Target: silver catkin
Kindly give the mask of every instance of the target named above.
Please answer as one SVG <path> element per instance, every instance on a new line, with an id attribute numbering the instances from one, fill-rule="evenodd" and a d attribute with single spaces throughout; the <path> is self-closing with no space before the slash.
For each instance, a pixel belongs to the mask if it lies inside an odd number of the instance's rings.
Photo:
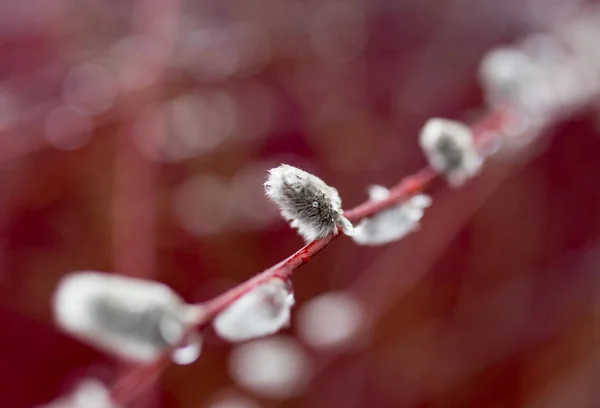
<path id="1" fill-rule="evenodd" d="M 433 118 L 428 121 L 422 129 L 420 135 L 420 144 L 432 168 L 439 173 L 444 174 L 452 186 L 457 187 L 465 183 L 465 181 L 479 172 L 483 161 L 476 147 L 471 129 L 460 122 L 438 118 Z"/>
<path id="2" fill-rule="evenodd" d="M 352 225 L 343 215 L 341 204 L 341 199 L 336 189 L 328 185 L 318 177 L 292 166 L 283 164 L 269 171 L 268 178 L 264 185 L 266 194 L 270 199 L 278 205 L 282 215 L 298 232 L 306 241 L 310 241 L 328 236 L 337 233 L 338 227 L 342 228 L 343 232 L 348 235 L 352 234 Z"/>
<path id="3" fill-rule="evenodd" d="M 53 298 L 53 306 L 56 322 L 61 329 L 105 351 L 131 361 L 140 362 L 151 362 L 166 348 L 177 345 L 181 340 L 192 311 L 175 292 L 165 285 L 158 282 L 93 271 L 77 271 L 66 276 L 60 281 Z"/>

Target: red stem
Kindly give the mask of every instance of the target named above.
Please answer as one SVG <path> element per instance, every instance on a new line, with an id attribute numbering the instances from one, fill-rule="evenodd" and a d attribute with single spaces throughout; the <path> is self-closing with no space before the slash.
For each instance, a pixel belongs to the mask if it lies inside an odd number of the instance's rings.
<path id="1" fill-rule="evenodd" d="M 284 260 L 257 275 L 203 304 L 204 309 L 196 324 L 197 329 L 203 327 L 217 315 L 241 296 L 274 277 L 288 279 L 296 269 L 303 265 L 324 248 L 339 235 L 339 233 L 322 239 L 311 242 Z M 426 189 L 437 177 L 437 173 L 428 166 L 421 170 L 401 180 L 398 184 L 391 188 L 389 196 L 379 201 L 367 201 L 350 210 L 343 211 L 347 219 L 355 224 L 365 218 L 369 217 L 405 200 L 413 195 Z M 489 143 L 491 138 L 497 137 L 501 132 L 510 112 L 506 110 L 492 112 L 481 120 L 471 126 L 475 137 L 480 144 Z"/>
<path id="2" fill-rule="evenodd" d="M 286 259 L 202 305 L 204 309 L 195 326 L 200 328 L 207 324 L 217 315 L 241 296 L 274 277 L 278 277 L 284 280 L 290 278 L 293 272 L 307 262 L 341 234 L 338 233 L 309 243 Z M 352 222 L 356 222 L 373 215 L 402 201 L 425 188 L 435 179 L 436 175 L 431 169 L 427 167 L 415 174 L 404 179 L 390 190 L 390 194 L 385 200 L 377 201 L 368 201 L 350 210 L 344 212 L 345 216 Z"/>
<path id="3" fill-rule="evenodd" d="M 273 278 L 289 279 L 294 271 L 307 262 L 341 234 L 339 233 L 324 238 L 310 242 L 289 257 L 209 301 L 198 305 L 202 308 L 201 312 L 190 331 L 204 327 L 217 315 L 229 306 L 241 296 Z M 379 201 L 368 201 L 344 212 L 345 216 L 354 223 L 380 212 L 405 200 L 413 195 L 426 189 L 437 177 L 437 173 L 428 166 L 414 174 L 403 178 L 398 184 L 391 188 L 389 196 Z M 118 403 L 124 404 L 154 382 L 168 362 L 166 353 L 158 362 L 149 366 L 137 366 L 119 380 L 113 388 L 113 400 Z M 487 143 L 491 138 L 500 137 L 510 111 L 494 111 L 471 127 L 479 144 Z"/>

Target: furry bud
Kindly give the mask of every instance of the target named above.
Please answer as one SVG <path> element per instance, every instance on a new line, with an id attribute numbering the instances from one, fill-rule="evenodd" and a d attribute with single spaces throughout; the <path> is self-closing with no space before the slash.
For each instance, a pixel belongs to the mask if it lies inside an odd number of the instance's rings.
<path id="1" fill-rule="evenodd" d="M 456 187 L 462 185 L 466 180 L 479 172 L 483 161 L 475 145 L 474 138 L 470 128 L 459 122 L 437 118 L 429 120 L 422 129 L 420 135 L 420 144 L 425 153 L 432 168 L 436 171 L 445 175 L 451 185 Z"/>
<path id="2" fill-rule="evenodd" d="M 186 304 L 168 287 L 161 283 L 100 272 L 85 271 L 70 274 L 61 280 L 54 295 L 53 304 L 56 323 L 65 331 L 105 351 L 127 360 L 145 363 L 152 362 L 167 348 L 179 345 L 183 340 L 185 328 L 193 316 L 192 307 Z"/>
<path id="3" fill-rule="evenodd" d="M 362 245 L 381 245 L 398 240 L 410 233 L 419 229 L 419 222 L 423 215 L 424 209 L 431 205 L 431 196 L 420 194 L 414 196 L 402 203 L 363 220 L 356 226 L 354 236 L 352 237 L 355 242 Z M 370 199 L 373 201 L 380 201 L 386 198 L 389 194 L 389 190 L 382 186 L 371 186 L 369 190 Z"/>
<path id="4" fill-rule="evenodd" d="M 299 234 L 308 242 L 336 233 L 339 226 L 346 235 L 351 235 L 353 231 L 352 225 L 343 215 L 343 211 L 341 207 L 341 199 L 336 189 L 328 185 L 319 178 L 302 170 L 288 165 L 283 164 L 270 170 L 265 186 L 266 195 L 279 206 L 282 215 Z"/>
<path id="5" fill-rule="evenodd" d="M 272 279 L 245 294 L 238 299 L 214 319 L 213 325 L 217 334 L 224 339 L 234 342 L 247 340 L 272 334 L 289 324 L 291 308 L 294 304 L 294 297 L 288 284 L 277 278 Z"/>
<path id="6" fill-rule="evenodd" d="M 496 107 L 508 104 L 519 106 L 527 104 L 530 94 L 535 91 L 543 77 L 544 73 L 539 65 L 526 53 L 516 48 L 501 47 L 490 50 L 483 58 L 479 68 L 480 81 L 489 104 Z"/>

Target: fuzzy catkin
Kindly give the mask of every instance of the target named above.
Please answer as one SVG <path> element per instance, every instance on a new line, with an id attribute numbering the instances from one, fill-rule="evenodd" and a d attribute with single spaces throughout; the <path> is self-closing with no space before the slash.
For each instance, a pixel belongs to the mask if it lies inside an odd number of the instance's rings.
<path id="1" fill-rule="evenodd" d="M 294 304 L 294 297 L 292 293 L 290 284 L 278 278 L 273 278 L 245 294 L 234 302 L 214 319 L 213 324 L 215 331 L 220 337 L 233 342 L 243 341 L 272 334 L 289 325 L 291 309 Z"/>
<path id="2" fill-rule="evenodd" d="M 423 216 L 424 209 L 431 205 L 431 197 L 424 194 L 418 194 L 411 197 L 405 201 L 364 219 L 355 227 L 355 233 L 352 238 L 357 244 L 364 245 L 383 245 L 401 239 L 410 233 L 419 229 L 420 226 L 419 222 Z M 386 199 L 390 193 L 388 189 L 382 186 L 374 185 L 369 188 L 369 196 L 372 201 L 380 201 Z"/>
<path id="3" fill-rule="evenodd" d="M 343 215 L 343 211 L 341 207 L 341 199 L 336 189 L 328 185 L 318 177 L 292 166 L 283 164 L 278 167 L 271 169 L 264 185 L 266 195 L 277 204 L 283 217 L 290 223 L 307 242 L 337 233 L 338 227 L 342 228 L 343 232 L 348 235 L 352 234 L 352 225 Z"/>
<path id="4" fill-rule="evenodd" d="M 92 271 L 80 271 L 69 274 L 61 280 L 54 295 L 53 306 L 56 323 L 65 331 L 105 351 L 127 360 L 137 362 L 150 362 L 156 359 L 166 348 L 177 345 L 183 338 L 184 331 L 190 317 L 191 310 L 175 292 L 165 285 L 157 282 L 117 275 Z"/>
<path id="5" fill-rule="evenodd" d="M 459 122 L 440 118 L 433 118 L 428 121 L 422 129 L 420 135 L 420 144 L 432 168 L 446 177 L 451 185 L 455 187 L 460 186 L 480 171 L 483 161 L 477 149 L 471 129 L 467 126 Z"/>

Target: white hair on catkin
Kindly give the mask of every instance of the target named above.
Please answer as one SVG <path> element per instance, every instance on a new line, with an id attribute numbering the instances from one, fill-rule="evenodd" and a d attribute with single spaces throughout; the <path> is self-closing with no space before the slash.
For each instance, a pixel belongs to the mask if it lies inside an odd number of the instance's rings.
<path id="1" fill-rule="evenodd" d="M 285 282 L 279 278 L 273 278 L 243 295 L 222 312 L 214 319 L 213 324 L 216 333 L 222 338 L 232 342 L 237 342 L 270 335 L 289 325 L 291 308 L 294 304 L 294 298 L 289 282 Z"/>
<path id="2" fill-rule="evenodd" d="M 483 161 L 475 145 L 473 133 L 469 127 L 459 122 L 440 118 L 434 118 L 427 121 L 420 133 L 420 144 L 432 168 L 439 173 L 444 174 L 452 186 L 457 187 L 463 184 L 466 180 L 479 172 Z"/>
<path id="3" fill-rule="evenodd" d="M 417 194 L 400 203 L 362 220 L 355 228 L 355 233 L 352 239 L 357 243 L 363 245 L 383 245 L 401 239 L 410 233 L 418 230 L 420 226 L 420 221 L 423 216 L 425 208 L 428 208 L 432 202 L 431 197 L 425 194 Z M 385 199 L 389 196 L 390 192 L 386 187 L 375 185 L 369 188 L 370 201 L 380 201 Z"/>
<path id="4" fill-rule="evenodd" d="M 336 189 L 328 185 L 318 177 L 292 166 L 283 164 L 270 170 L 266 181 L 264 185 L 266 194 L 280 209 L 282 215 L 298 232 L 307 242 L 337 233 L 339 226 L 346 235 L 352 235 L 353 229 L 352 224 L 343 215 L 343 211 L 341 207 L 341 199 Z"/>
<path id="5" fill-rule="evenodd" d="M 178 345 L 183 339 L 185 327 L 193 317 L 193 308 L 183 302 L 181 298 L 167 286 L 158 282 L 92 271 L 82 271 L 68 274 L 60 282 L 53 298 L 53 309 L 56 322 L 61 329 L 102 350 L 129 361 L 147 363 L 155 360 L 166 348 Z"/>

